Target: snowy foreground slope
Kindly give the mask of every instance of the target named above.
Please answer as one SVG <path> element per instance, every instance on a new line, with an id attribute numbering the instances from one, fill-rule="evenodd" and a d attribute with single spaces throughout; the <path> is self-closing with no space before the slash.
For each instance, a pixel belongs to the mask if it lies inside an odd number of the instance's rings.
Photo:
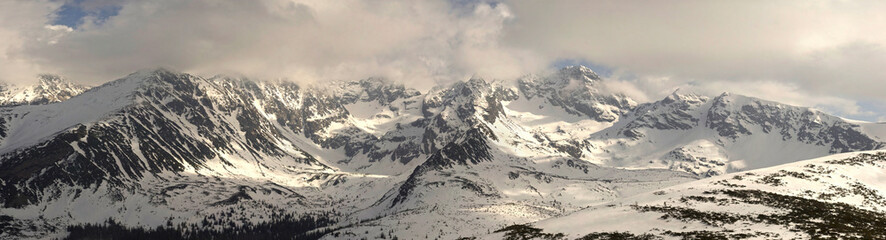
<path id="1" fill-rule="evenodd" d="M 500 239 L 506 236 L 533 236 L 540 239 L 549 238 L 582 239 L 608 239 L 614 237 L 630 237 L 644 239 L 679 238 L 762 238 L 773 239 L 846 238 L 877 239 L 886 238 L 886 151 L 840 154 L 762 169 L 719 176 L 670 187 L 598 205 L 560 217 L 548 219 L 527 225 L 510 226 L 507 230 L 485 237 L 489 239 Z"/>
<path id="2" fill-rule="evenodd" d="M 478 237 L 510 225 L 538 221 L 639 194 L 722 174 L 771 166 L 834 153 L 879 149 L 884 146 L 882 125 L 849 121 L 810 109 L 728 94 L 712 97 L 678 93 L 653 103 L 639 103 L 605 85 L 590 69 L 581 66 L 517 79 L 515 85 L 475 78 L 422 92 L 382 79 L 372 78 L 320 87 L 307 87 L 284 81 L 259 81 L 221 76 L 207 78 L 160 69 L 138 72 L 67 98 L 7 105 L 0 108 L 0 238 L 88 238 L 99 232 L 118 237 L 189 238 L 233 237 L 242 238 L 358 239 L 396 236 L 404 239 Z M 61 81 L 42 89 L 63 89 Z"/>

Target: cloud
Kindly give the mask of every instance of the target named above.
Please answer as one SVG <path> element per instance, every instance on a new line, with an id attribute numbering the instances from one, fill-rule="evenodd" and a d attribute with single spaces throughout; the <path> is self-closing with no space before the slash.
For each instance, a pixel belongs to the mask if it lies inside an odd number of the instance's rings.
<path id="1" fill-rule="evenodd" d="M 19 83 L 30 81 L 36 78 L 37 74 L 45 70 L 29 56 L 25 55 L 22 50 L 32 44 L 37 43 L 42 45 L 51 44 L 57 41 L 61 34 L 70 31 L 70 28 L 46 26 L 44 18 L 51 16 L 54 10 L 58 8 L 61 4 L 38 0 L 32 1 L 10 0 L 11 1 L 0 1 L 0 81 Z"/>
<path id="2" fill-rule="evenodd" d="M 213 0 L 178 1 L 172 0 L 123 1 L 116 5 L 104 0 L 76 2 L 85 9 L 117 9 L 116 16 L 86 16 L 74 31 L 57 38 L 53 43 L 34 43 L 23 46 L 15 53 L 49 70 L 59 72 L 79 81 L 95 83 L 103 82 L 139 69 L 159 66 L 201 74 L 235 74 L 263 78 L 285 78 L 309 82 L 321 79 L 357 79 L 372 76 L 384 76 L 421 86 L 454 81 L 478 73 L 494 78 L 513 78 L 527 70 L 542 68 L 547 63 L 535 60 L 528 52 L 499 45 L 504 25 L 513 18 L 507 5 L 472 2 L 454 5 L 447 1 L 365 1 L 361 0 L 319 1 L 261 0 L 257 1 Z"/>
<path id="3" fill-rule="evenodd" d="M 856 99 L 830 95 L 814 94 L 806 88 L 791 82 L 766 80 L 748 81 L 728 81 L 722 80 L 712 81 L 689 81 L 663 76 L 631 76 L 623 79 L 621 75 L 617 74 L 605 81 L 604 87 L 612 91 L 621 92 L 641 102 L 657 101 L 676 91 L 685 93 L 689 92 L 709 96 L 717 96 L 725 92 L 758 98 L 796 106 L 812 107 L 833 114 L 856 119 L 871 120 L 877 119 L 878 111 L 881 115 L 884 109 L 870 106 L 865 106 Z M 877 107 L 883 103 L 874 101 Z"/>
<path id="4" fill-rule="evenodd" d="M 627 81 L 616 78 L 602 80 L 602 87 L 606 92 L 610 92 L 621 93 L 639 102 L 645 102 L 654 101 L 660 99 L 654 99 L 650 97 L 650 89 L 644 89 L 638 86 L 637 82 L 633 81 Z M 653 96 L 658 97 L 659 93 Z"/>
<path id="5" fill-rule="evenodd" d="M 767 81 L 732 82 L 723 81 L 719 82 L 711 82 L 695 87 L 709 93 L 717 92 L 721 92 L 725 89 L 730 92 L 788 104 L 793 105 L 814 107 L 829 112 L 844 116 L 873 116 L 874 113 L 861 108 L 855 100 L 832 96 L 812 94 L 798 86 L 790 83 Z"/>
<path id="6" fill-rule="evenodd" d="M 881 69 L 886 63 L 886 13 L 886 2 L 868 1 L 807 0 L 799 1 L 691 1 L 669 2 L 591 1 L 569 0 L 553 3 L 546 1 L 508 0 L 515 18 L 504 32 L 506 44 L 514 47 L 531 49 L 542 58 L 576 58 L 603 65 L 644 78 L 667 78 L 677 84 L 751 86 L 763 82 L 771 82 L 788 87 L 792 92 L 769 91 L 767 87 L 745 88 L 748 94 L 770 99 L 795 100 L 791 103 L 802 105 L 840 105 L 841 111 L 853 112 L 845 101 L 874 100 L 886 103 L 886 72 Z M 794 94 L 807 94 L 802 99 Z"/>
<path id="7" fill-rule="evenodd" d="M 22 81 L 43 72 L 63 74 L 76 81 L 97 84 L 143 68 L 162 67 L 205 75 L 231 74 L 262 78 L 286 78 L 303 82 L 356 79 L 382 75 L 420 88 L 462 80 L 476 73 L 486 78 L 510 79 L 564 63 L 564 59 L 604 66 L 612 79 L 608 87 L 651 101 L 680 87 L 724 90 L 806 106 L 818 106 L 834 112 L 862 116 L 872 111 L 861 102 L 886 103 L 886 71 L 880 70 L 886 63 L 886 2 L 821 0 L 773 1 L 725 1 L 637 2 L 605 0 L 593 1 L 574 0 L 552 1 L 507 0 L 496 2 L 466 0 L 392 1 L 349 0 L 335 1 L 311 0 L 186 0 L 70 0 L 0 1 L 0 81 Z M 85 15 L 68 28 L 55 22 L 63 5 Z"/>

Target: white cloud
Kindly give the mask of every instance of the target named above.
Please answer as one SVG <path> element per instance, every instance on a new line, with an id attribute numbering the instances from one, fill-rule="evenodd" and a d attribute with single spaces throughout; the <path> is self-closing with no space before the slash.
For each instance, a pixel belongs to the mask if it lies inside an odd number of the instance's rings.
<path id="1" fill-rule="evenodd" d="M 21 51 L 30 44 L 50 44 L 57 40 L 59 33 L 68 31 L 65 27 L 46 26 L 45 18 L 49 16 L 61 5 L 57 3 L 37 0 L 33 1 L 11 0 L 7 1 L 0 1 L 0 81 L 18 83 L 35 80 L 37 74 L 45 70 L 29 56 Z"/>
<path id="2" fill-rule="evenodd" d="M 508 0 L 497 3 L 467 1 L 269 0 L 244 1 L 234 0 L 147 0 L 139 1 L 85 0 L 77 3 L 83 10 L 95 14 L 110 8 L 119 9 L 118 14 L 104 20 L 89 15 L 74 29 L 48 25 L 63 2 L 10 0 L 0 3 L 0 80 L 32 79 L 39 72 L 61 73 L 79 82 L 101 83 L 142 68 L 164 67 L 201 74 L 239 74 L 263 78 L 287 78 L 306 82 L 331 79 L 356 79 L 371 76 L 386 76 L 421 88 L 467 78 L 476 73 L 487 78 L 511 79 L 523 74 L 540 71 L 558 59 L 578 59 L 613 68 L 615 75 L 607 87 L 622 90 L 641 100 L 653 100 L 680 87 L 729 91 L 805 106 L 816 106 L 851 115 L 870 114 L 856 102 L 886 102 L 886 71 L 880 70 L 886 63 L 886 2 L 819 0 L 775 1 L 694 1 L 668 2 L 589 1 L 577 0 L 549 1 Z"/>
<path id="3" fill-rule="evenodd" d="M 730 92 L 793 105 L 814 107 L 829 112 L 845 116 L 871 116 L 873 113 L 861 109 L 856 101 L 849 99 L 832 96 L 812 94 L 796 85 L 789 83 L 770 81 L 750 81 L 746 82 L 711 82 L 697 87 L 702 88 L 707 92 L 728 90 Z"/>
<path id="4" fill-rule="evenodd" d="M 602 81 L 602 86 L 606 92 L 612 92 L 621 93 L 635 100 L 635 101 L 644 102 L 654 101 L 660 99 L 651 98 L 649 93 L 647 89 L 644 89 L 638 86 L 637 82 L 622 80 L 617 78 L 613 78 Z M 657 98 L 659 94 L 652 94 Z"/>
<path id="5" fill-rule="evenodd" d="M 838 108 L 842 112 L 865 114 L 863 110 L 853 110 L 854 101 L 886 101 L 886 70 L 886 30 L 886 2 L 878 1 L 799 0 L 795 1 L 655 1 L 651 2 L 566 0 L 553 2 L 544 1 L 508 0 L 515 17 L 513 23 L 506 28 L 505 39 L 510 46 L 532 49 L 535 53 L 548 59 L 565 58 L 582 59 L 647 78 L 651 76 L 700 85 L 731 87 L 750 86 L 768 82 L 789 87 L 790 93 L 771 91 L 764 87 L 744 88 L 746 94 L 808 106 L 823 105 Z M 653 91 L 660 92 L 674 86 L 667 86 Z"/>
<path id="6" fill-rule="evenodd" d="M 408 82 L 420 87 L 457 80 L 478 73 L 494 78 L 513 78 L 527 70 L 538 69 L 548 63 L 534 60 L 528 52 L 509 48 L 499 44 L 504 25 L 513 17 L 507 5 L 478 3 L 467 5 L 466 10 L 456 9 L 447 1 L 371 1 L 355 0 L 333 1 L 292 1 L 288 0 L 228 1 L 203 0 L 187 1 L 166 0 L 122 1 L 118 14 L 99 23 L 95 18 L 88 18 L 72 32 L 60 37 L 54 36 L 51 44 L 27 44 L 18 52 L 27 59 L 36 61 L 49 70 L 62 73 L 75 80 L 94 83 L 106 81 L 140 69 L 158 66 L 203 74 L 237 74 L 265 78 L 286 78 L 309 82 L 321 79 L 354 79 L 381 75 Z M 98 1 L 97 6 L 108 6 L 107 1 Z"/>

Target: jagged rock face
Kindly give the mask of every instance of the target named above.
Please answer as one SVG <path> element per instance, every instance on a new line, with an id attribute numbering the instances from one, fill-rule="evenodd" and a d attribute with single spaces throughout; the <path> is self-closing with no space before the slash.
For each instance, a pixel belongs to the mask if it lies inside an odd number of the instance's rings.
<path id="1" fill-rule="evenodd" d="M 435 152 L 443 146 L 459 138 L 472 129 L 484 129 L 484 133 L 488 134 L 492 139 L 496 139 L 495 134 L 489 129 L 489 125 L 495 123 L 499 118 L 504 116 L 504 110 L 501 102 L 515 99 L 516 95 L 512 90 L 492 85 L 480 78 L 474 78 L 466 82 L 457 83 L 446 89 L 433 91 L 426 96 L 423 102 L 422 111 L 425 118 L 419 125 L 424 126 L 425 130 L 423 135 L 422 150 L 429 153 Z"/>
<path id="2" fill-rule="evenodd" d="M 330 95 L 314 89 L 304 89 L 291 82 L 258 82 L 242 79 L 220 77 L 209 79 L 159 70 L 135 75 L 105 85 L 136 85 L 124 98 L 128 103 L 93 122 L 60 127 L 61 132 L 34 146 L 12 146 L 20 138 L 4 139 L 8 144 L 1 161 L 5 204 L 11 207 L 32 203 L 42 196 L 41 190 L 57 184 L 87 186 L 105 183 L 125 185 L 148 174 L 207 169 L 207 161 L 216 161 L 233 168 L 228 158 L 247 159 L 262 167 L 272 169 L 286 164 L 323 168 L 327 167 L 293 144 L 292 135 L 301 136 L 325 149 L 343 149 L 348 157 L 366 156 L 371 162 L 389 158 L 403 165 L 422 155 L 429 155 L 471 130 L 480 128 L 504 115 L 500 102 L 516 97 L 513 92 L 478 79 L 453 86 L 421 102 L 427 116 L 377 137 L 348 124 L 349 114 L 344 105 L 358 101 L 376 101 L 384 105 L 400 99 L 418 97 L 417 91 L 377 80 L 364 80 L 351 85 L 359 90 Z M 0 134 L 5 137 L 9 120 L 24 121 L 23 114 L 9 112 L 3 115 Z M 68 107 L 75 107 L 76 102 L 66 102 L 66 106 L 47 108 L 47 111 L 63 111 Z M 332 124 L 346 125 L 335 132 L 329 132 Z M 486 136 L 495 136 L 490 130 L 485 130 Z"/>
<path id="3" fill-rule="evenodd" d="M 347 112 L 341 104 L 334 98 L 321 92 L 302 88 L 294 83 L 282 81 L 268 82 L 259 82 L 243 79 L 221 78 L 210 79 L 208 94 L 221 99 L 219 107 L 225 111 L 243 111 L 237 118 L 238 120 L 261 119 L 266 119 L 274 122 L 256 122 L 255 125 L 243 126 L 247 129 L 273 129 L 277 126 L 302 135 L 325 147 L 332 148 L 339 148 L 347 143 L 347 139 L 331 137 L 323 132 L 332 124 L 344 121 L 347 117 Z M 251 139 L 253 135 L 260 139 L 264 136 L 279 138 L 281 133 L 277 131 L 247 131 L 247 139 Z"/>
<path id="4" fill-rule="evenodd" d="M 398 186 L 387 193 L 367 211 L 382 212 L 387 222 L 397 221 L 396 229 L 401 227 L 398 215 L 405 213 L 442 215 L 456 220 L 439 227 L 441 234 L 447 236 L 465 236 L 464 231 L 475 231 L 485 225 L 506 223 L 510 218 L 489 217 L 487 221 L 474 216 L 511 216 L 524 219 L 537 219 L 559 215 L 595 200 L 613 198 L 621 194 L 622 189 L 666 183 L 670 181 L 683 182 L 693 179 L 689 175 L 671 171 L 634 171 L 601 167 L 568 157 L 521 157 L 513 155 L 513 149 L 498 145 L 482 128 L 467 131 L 464 137 L 444 146 L 420 165 Z M 434 219 L 417 219 L 405 218 L 404 224 L 416 226 L 433 223 Z M 453 211 L 444 209 L 458 209 Z"/>
<path id="5" fill-rule="evenodd" d="M 839 118 L 806 108 L 791 106 L 748 97 L 724 94 L 712 99 L 692 94 L 679 94 L 675 93 L 658 102 L 641 105 L 625 119 L 625 123 L 617 127 L 620 135 L 636 139 L 643 138 L 643 130 L 688 130 L 700 127 L 705 127 L 716 131 L 718 136 L 730 139 L 735 139 L 756 134 L 779 134 L 784 141 L 798 141 L 808 144 L 831 147 L 831 153 L 878 149 L 884 145 L 859 131 L 857 125 L 845 121 Z"/>
<path id="6" fill-rule="evenodd" d="M 422 94 L 414 89 L 407 88 L 403 85 L 393 83 L 388 80 L 379 78 L 369 78 L 353 82 L 349 82 L 345 83 L 336 91 L 335 95 L 340 98 L 341 104 L 347 104 L 359 101 L 363 102 L 376 101 L 383 105 L 388 105 L 398 99 L 410 98 Z"/>
<path id="7" fill-rule="evenodd" d="M 430 171 L 440 170 L 447 168 L 451 168 L 455 165 L 466 166 L 479 163 L 483 161 L 491 161 L 493 157 L 489 152 L 489 147 L 486 141 L 486 136 L 479 129 L 472 129 L 467 132 L 464 138 L 457 142 L 453 142 L 448 144 L 433 154 L 422 164 L 417 167 L 400 187 L 397 194 L 392 201 L 391 205 L 394 206 L 405 201 L 421 183 L 423 175 Z M 466 179 L 462 179 L 462 184 L 469 184 Z"/>
<path id="8" fill-rule="evenodd" d="M 4 84 L 0 84 L 0 106 L 33 105 L 45 104 L 63 101 L 79 94 L 87 90 L 85 86 L 71 83 L 59 76 L 55 75 L 43 74 L 38 77 L 38 83 L 31 86 L 13 86 Z"/>
<path id="9" fill-rule="evenodd" d="M 708 114 L 706 126 L 717 131 L 720 136 L 734 139 L 744 135 L 754 134 L 750 129 L 753 125 L 765 133 L 777 133 L 786 141 L 794 140 L 809 144 L 830 147 L 829 153 L 836 153 L 876 149 L 882 147 L 883 144 L 860 132 L 857 125 L 849 123 L 839 118 L 809 109 L 785 105 L 752 98 L 723 94 L 714 99 Z"/>
<path id="10" fill-rule="evenodd" d="M 7 120 L 10 116 L 9 115 L 4 113 L 0 113 L 0 140 L 4 139 L 7 135 Z M 0 110 L 0 112 L 8 112 L 8 110 Z"/>
<path id="11" fill-rule="evenodd" d="M 543 98 L 552 105 L 561 107 L 568 112 L 577 115 L 583 115 L 601 122 L 614 122 L 622 115 L 634 109 L 638 105 L 635 101 L 624 95 L 616 93 L 612 94 L 601 92 L 599 76 L 588 68 L 580 66 L 567 67 L 552 75 L 539 77 L 535 75 L 529 75 L 518 80 L 518 85 L 521 92 L 527 98 Z"/>
<path id="12" fill-rule="evenodd" d="M 95 159 L 106 164 L 80 164 L 90 172 L 113 175 L 112 179 L 138 178 L 146 172 L 175 171 L 204 168 L 204 162 L 210 158 L 225 161 L 220 155 L 240 154 L 251 160 L 261 157 L 300 159 L 300 163 L 319 165 L 308 155 L 291 153 L 302 151 L 291 143 L 290 135 L 302 136 L 325 149 L 342 149 L 347 158 L 365 158 L 370 163 L 388 159 L 395 163 L 407 164 L 416 159 L 430 156 L 473 130 L 478 130 L 492 140 L 511 133 L 493 130 L 495 124 L 505 123 L 510 128 L 517 127 L 506 114 L 502 103 L 524 97 L 543 98 L 564 109 L 603 122 L 621 119 L 615 128 L 618 135 L 640 140 L 647 130 L 689 130 L 698 128 L 704 119 L 704 126 L 717 131 L 720 136 L 735 139 L 752 133 L 752 126 L 759 126 L 763 133 L 778 132 L 786 141 L 796 139 L 804 143 L 829 147 L 831 153 L 879 148 L 882 144 L 859 132 L 850 124 L 820 113 L 753 100 L 737 106 L 733 96 L 726 95 L 711 99 L 702 96 L 674 94 L 658 102 L 638 106 L 632 100 L 617 94 L 604 94 L 598 89 L 601 78 L 585 67 L 567 67 L 554 74 L 541 78 L 531 76 L 521 79 L 517 91 L 477 78 L 423 94 L 385 80 L 372 78 L 344 84 L 330 94 L 314 89 L 306 89 L 290 82 L 260 82 L 222 77 L 207 79 L 164 71 L 156 71 L 131 97 L 133 104 L 111 114 L 97 124 L 72 125 L 44 145 L 18 149 L 6 149 L 2 164 L 16 172 L 13 182 L 26 180 L 44 167 L 52 168 L 60 159 Z M 361 102 L 375 102 L 393 112 L 404 110 L 393 105 L 399 101 L 421 107 L 419 116 L 380 134 L 371 134 L 349 123 L 353 117 L 345 106 Z M 543 133 L 535 132 L 532 141 L 547 143 L 546 147 L 578 158 L 588 156 L 585 149 L 596 147 L 581 139 L 552 141 Z M 710 167 L 701 157 L 684 154 L 677 145 L 669 154 L 670 161 L 692 162 Z M 19 115 L 4 109 L 0 122 L 0 139 L 6 138 L 10 125 Z M 27 158 L 58 152 L 44 162 L 24 163 Z M 83 180 L 74 179 L 70 184 L 90 184 L 101 177 L 86 176 Z M 690 172 L 708 176 L 702 168 Z M 677 164 L 672 168 L 687 170 L 683 164 Z M 349 164 L 350 159 L 335 159 L 343 164 Z M 45 82 L 60 81 L 46 76 Z"/>
<path id="13" fill-rule="evenodd" d="M 352 82 L 343 83 L 333 90 L 334 100 L 345 107 L 352 106 L 348 113 L 354 122 L 384 122 L 377 125 L 393 124 L 393 128 L 381 129 L 375 129 L 378 133 L 372 134 L 358 127 L 351 127 L 344 130 L 343 134 L 338 134 L 333 137 L 341 139 L 344 144 L 347 156 L 352 157 L 365 154 L 369 162 L 379 162 L 386 159 L 395 162 L 406 164 L 423 155 L 423 151 L 416 151 L 421 141 L 421 135 L 415 134 L 420 125 L 417 120 L 421 117 L 412 111 L 420 108 L 421 93 L 414 89 L 407 88 L 403 85 L 379 78 L 370 78 Z"/>
<path id="14" fill-rule="evenodd" d="M 361 98 L 354 94 L 328 95 L 322 91 L 302 88 L 291 82 L 258 82 L 242 79 L 219 77 L 210 79 L 158 70 L 134 75 L 105 85 L 136 85 L 124 98 L 128 103 L 93 122 L 59 128 L 62 132 L 37 145 L 18 148 L 7 144 L 0 162 L 6 206 L 22 206 L 36 201 L 44 194 L 40 190 L 54 185 L 87 186 L 105 183 L 123 185 L 137 180 L 148 174 L 207 169 L 207 161 L 216 161 L 227 167 L 234 167 L 229 158 L 247 159 L 264 168 L 294 165 L 321 168 L 328 167 L 293 144 L 292 135 L 299 135 L 325 149 L 343 149 L 348 157 L 365 156 L 374 162 L 388 157 L 403 165 L 424 154 L 429 155 L 469 131 L 484 128 L 487 122 L 503 116 L 501 101 L 514 97 L 514 93 L 491 85 L 480 79 L 461 84 L 440 92 L 437 98 L 425 98 L 425 110 L 437 112 L 377 137 L 348 124 L 349 116 L 345 104 L 361 101 L 376 101 L 387 104 L 399 99 L 416 97 L 418 92 L 398 86 L 381 85 L 376 81 L 365 80 L 359 83 Z M 24 114 L 9 112 L 0 119 L 22 122 Z M 47 108 L 47 111 L 62 111 L 78 102 L 65 102 L 66 106 Z M 332 124 L 345 125 L 339 132 L 329 132 Z M 490 137 L 495 135 L 488 129 L 482 132 Z M 19 142 L 14 138 L 4 140 L 8 143 Z M 3 135 L 9 124 L 3 123 Z"/>
<path id="15" fill-rule="evenodd" d="M 884 147 L 883 143 L 862 132 L 859 126 L 839 118 L 806 108 L 791 106 L 743 96 L 725 94 L 712 98 L 691 94 L 675 93 L 655 103 L 643 104 L 611 127 L 593 135 L 588 141 L 594 142 L 586 148 L 590 152 L 596 151 L 598 158 L 622 159 L 637 165 L 661 165 L 673 170 L 683 171 L 703 176 L 711 176 L 744 169 L 746 161 L 750 161 L 754 167 L 764 167 L 786 162 L 783 158 L 796 160 L 827 154 L 878 149 Z M 806 156 L 792 156 L 792 154 L 810 154 Z"/>
<path id="16" fill-rule="evenodd" d="M 39 145 L 18 149 L 5 149 L 0 162 L 4 204 L 8 206 L 20 206 L 36 201 L 42 194 L 40 190 L 58 184 L 84 186 L 97 185 L 102 183 L 121 184 L 138 180 L 146 174 L 155 174 L 165 171 L 180 172 L 186 169 L 204 169 L 207 161 L 215 160 L 231 166 L 225 156 L 260 161 L 255 163 L 269 168 L 286 163 L 295 163 L 322 168 L 326 167 L 311 156 L 286 144 L 280 129 L 263 116 L 265 110 L 251 104 L 265 93 L 255 86 L 242 88 L 243 93 L 208 96 L 208 92 L 221 89 L 216 87 L 226 85 L 185 74 L 178 74 L 160 70 L 149 73 L 144 76 L 134 76 L 107 84 L 134 84 L 138 86 L 134 92 L 128 93 L 131 104 L 104 117 L 98 122 L 73 126 Z M 298 122 L 302 125 L 290 124 L 286 126 L 312 127 L 313 122 Z"/>
<path id="17" fill-rule="evenodd" d="M 344 218 L 366 220 L 353 226 L 388 226 L 394 229 L 409 217 L 401 212 L 430 213 L 461 220 L 473 230 L 482 231 L 483 224 L 502 224 L 553 216 L 618 197 L 626 191 L 640 192 L 741 169 L 733 160 L 761 158 L 740 156 L 730 147 L 761 135 L 777 135 L 780 141 L 760 140 L 761 145 L 792 143 L 834 153 L 883 147 L 852 124 L 821 113 L 738 96 L 707 97 L 677 93 L 657 102 L 638 105 L 629 98 L 603 89 L 602 79 L 585 67 L 570 67 L 544 77 L 529 76 L 519 80 L 517 89 L 475 78 L 422 93 L 387 80 L 372 78 L 325 88 L 307 88 L 286 81 L 261 81 L 224 77 L 205 78 L 162 70 L 137 73 L 54 104 L 0 107 L 0 201 L 7 207 L 20 207 L 54 199 L 65 189 L 137 190 L 151 195 L 150 203 L 182 211 L 238 207 L 258 216 L 297 205 L 346 211 Z M 594 125 L 577 134 L 557 134 L 581 127 L 561 129 L 560 124 Z M 532 125 L 520 117 L 554 119 L 556 130 L 543 123 Z M 614 168 L 622 160 L 635 160 L 637 171 Z M 558 110 L 533 112 L 514 109 L 542 106 Z M 199 193 L 204 186 L 223 190 L 221 194 Z M 490 214 L 503 217 L 485 222 Z M 414 223 L 423 226 L 437 219 Z M 182 201 L 192 205 L 171 206 Z M 457 237 L 456 232 L 439 235 Z"/>
<path id="18" fill-rule="evenodd" d="M 621 134 L 635 139 L 639 139 L 643 137 L 639 130 L 644 128 L 648 129 L 667 130 L 687 130 L 699 126 L 700 115 L 693 113 L 709 99 L 703 96 L 691 95 L 682 95 L 675 93 L 658 102 L 640 105 L 631 115 L 637 117 L 628 122 Z"/>

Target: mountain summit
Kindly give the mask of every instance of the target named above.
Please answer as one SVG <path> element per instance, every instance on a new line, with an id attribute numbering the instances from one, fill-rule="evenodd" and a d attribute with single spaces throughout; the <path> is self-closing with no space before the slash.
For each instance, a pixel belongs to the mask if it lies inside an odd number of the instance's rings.
<path id="1" fill-rule="evenodd" d="M 284 81 L 265 81 L 219 76 L 209 78 L 161 69 L 141 71 L 84 91 L 51 76 L 26 92 L 47 96 L 0 106 L 0 219 L 4 237 L 40 238 L 69 231 L 72 236 L 86 236 L 102 223 L 172 232 L 186 238 L 231 233 L 252 234 L 269 229 L 284 229 L 289 236 L 337 238 L 384 235 L 405 238 L 478 236 L 511 224 L 532 222 L 704 178 L 768 167 L 836 153 L 881 149 L 884 145 L 873 124 L 851 122 L 821 112 L 733 94 L 710 96 L 677 92 L 656 102 L 639 103 L 623 94 L 600 87 L 605 80 L 586 67 L 575 66 L 551 73 L 519 77 L 516 88 L 476 78 L 422 92 L 376 77 L 316 89 Z"/>
<path id="2" fill-rule="evenodd" d="M 62 76 L 48 74 L 38 75 L 38 81 L 36 84 L 27 86 L 20 86 L 5 84 L 0 84 L 0 106 L 29 105 L 35 105 L 52 103 L 66 100 L 87 90 L 88 88 L 84 86 L 68 82 Z"/>

